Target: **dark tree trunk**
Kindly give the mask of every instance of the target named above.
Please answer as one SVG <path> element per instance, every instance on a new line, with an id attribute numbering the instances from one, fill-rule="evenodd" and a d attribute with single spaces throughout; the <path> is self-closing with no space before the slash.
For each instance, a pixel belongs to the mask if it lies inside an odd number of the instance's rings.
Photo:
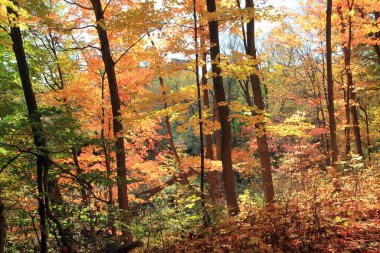
<path id="1" fill-rule="evenodd" d="M 322 86 L 324 98 L 327 104 L 328 104 L 328 101 L 326 91 L 326 76 L 325 71 L 326 73 L 325 66 L 325 54 L 323 48 L 322 51 Z M 328 165 L 331 166 L 330 153 L 330 145 L 328 139 L 329 139 L 327 134 L 324 134 L 324 136 L 326 147 L 326 160 Z M 320 103 L 322 115 L 323 122 L 323 126 L 325 129 L 326 125 L 326 119 L 325 114 L 323 109 L 323 105 L 322 100 Z M 320 85 L 318 83 L 318 91 L 319 97 L 323 98 L 322 97 L 322 93 Z"/>
<path id="2" fill-rule="evenodd" d="M 331 34 L 331 26 L 332 4 L 332 0 L 327 0 L 326 19 L 326 53 L 327 75 L 327 89 L 328 103 L 329 125 L 330 135 L 332 163 L 333 167 L 336 168 L 336 163 L 338 160 L 338 148 L 337 144 L 336 123 L 335 115 L 334 100 L 334 89 L 333 85 L 332 64 L 332 57 Z"/>
<path id="3" fill-rule="evenodd" d="M 347 81 L 346 89 L 344 92 L 345 105 L 345 109 L 346 125 L 344 131 L 345 129 L 345 158 L 347 158 L 350 152 L 351 148 L 350 126 L 351 125 L 350 112 L 350 100 L 349 93 L 350 88 Z"/>
<path id="4" fill-rule="evenodd" d="M 377 56 L 378 63 L 380 64 L 380 46 L 377 44 L 375 44 L 374 47 L 375 52 Z M 380 11 L 375 11 L 377 12 L 374 12 L 375 21 L 377 21 L 380 17 Z M 376 32 L 375 34 L 375 38 L 378 39 L 380 39 L 380 32 Z"/>
<path id="5" fill-rule="evenodd" d="M 209 215 L 206 207 L 204 190 L 205 182 L 205 161 L 204 138 L 203 125 L 202 102 L 202 84 L 200 79 L 199 66 L 199 55 L 198 32 L 198 24 L 196 8 L 196 0 L 193 0 L 193 13 L 194 27 L 194 31 L 195 63 L 195 72 L 197 91 L 197 98 L 199 126 L 200 153 L 200 186 L 201 200 L 201 204 L 203 211 L 203 223 L 205 227 L 208 227 L 211 223 Z"/>
<path id="6" fill-rule="evenodd" d="M 323 88 L 324 93 L 324 97 L 326 102 L 327 102 L 325 91 L 325 65 L 324 52 L 322 49 L 322 81 L 321 86 L 319 82 L 317 82 L 318 96 L 321 100 L 322 96 L 322 90 Z M 331 166 L 330 153 L 330 148 L 328 140 L 328 136 L 327 134 L 323 134 L 322 139 L 323 144 L 325 148 L 326 161 L 329 166 Z M 326 126 L 326 119 L 323 107 L 322 99 L 319 104 L 322 118 L 322 122 L 324 129 Z M 321 88 L 322 85 L 322 89 Z"/>
<path id="7" fill-rule="evenodd" d="M 30 77 L 29 70 L 24 49 L 20 28 L 17 25 L 12 27 L 10 34 L 13 44 L 13 50 L 16 57 L 17 64 L 20 77 L 28 111 L 29 119 L 31 126 L 34 143 L 38 150 L 37 159 L 37 186 L 39 195 L 38 200 L 38 211 L 40 218 L 40 231 L 41 235 L 40 242 L 40 252 L 44 253 L 48 251 L 47 242 L 48 232 L 47 234 L 46 223 L 47 216 L 53 220 L 57 227 L 62 241 L 63 247 L 66 252 L 76 252 L 76 251 L 72 243 L 72 238 L 69 232 L 64 230 L 61 224 L 49 208 L 50 196 L 54 204 L 61 204 L 61 198 L 56 180 L 50 181 L 48 179 L 48 172 L 51 166 L 51 162 L 47 148 L 45 135 L 42 127 L 41 116 L 38 110 L 37 104 Z M 17 22 L 18 14 L 14 9 L 8 7 L 7 10 L 8 14 Z M 12 1 L 12 3 L 16 4 L 18 3 Z"/>
<path id="8" fill-rule="evenodd" d="M 13 50 L 16 57 L 19 73 L 28 110 L 29 120 L 31 124 L 33 138 L 35 146 L 40 149 L 40 153 L 37 157 L 37 183 L 39 196 L 38 199 L 38 211 L 40 218 L 40 252 L 43 253 L 47 252 L 47 242 L 46 219 L 46 212 L 44 199 L 43 178 L 43 160 L 48 159 L 46 148 L 46 141 L 42 131 L 42 126 L 35 96 L 30 79 L 29 70 L 26 59 L 20 28 L 17 26 L 12 26 L 10 35 L 13 43 Z M 7 10 L 10 15 L 18 16 L 14 10 L 8 7 Z"/>
<path id="9" fill-rule="evenodd" d="M 363 106 L 362 109 L 364 113 L 365 118 L 364 116 L 366 127 L 366 138 L 367 142 L 368 158 L 368 159 L 371 164 L 371 156 L 372 150 L 371 145 L 370 130 L 369 126 L 370 127 L 369 113 L 368 112 L 367 106 Z"/>
<path id="10" fill-rule="evenodd" d="M 344 22 L 344 18 L 340 5 L 338 8 L 338 13 L 341 20 L 341 32 L 343 36 L 348 32 L 346 41 L 344 43 L 343 48 L 344 56 L 345 70 L 347 81 L 347 100 L 349 104 L 350 113 L 352 118 L 352 128 L 355 140 L 356 151 L 358 155 L 364 157 L 361 138 L 359 121 L 358 116 L 358 112 L 356 102 L 356 96 L 351 67 L 351 53 L 352 31 L 352 23 L 351 16 L 348 17 L 347 26 Z M 352 7 L 351 4 L 349 7 L 351 12 Z"/>
<path id="11" fill-rule="evenodd" d="M 81 167 L 80 166 L 77 153 L 77 149 L 74 147 L 71 148 L 71 149 L 73 160 L 76 170 L 76 174 L 80 179 L 83 174 L 83 171 Z M 81 187 L 80 189 L 82 200 L 82 206 L 87 207 L 88 205 L 88 195 L 84 187 Z"/>
<path id="12" fill-rule="evenodd" d="M 235 215 L 239 212 L 239 208 L 235 188 L 234 171 L 233 173 L 231 152 L 232 146 L 232 140 L 231 125 L 228 119 L 229 115 L 229 108 L 225 97 L 225 93 L 223 85 L 223 80 L 221 75 L 221 70 L 218 65 L 220 53 L 219 43 L 218 24 L 218 20 L 210 20 L 209 24 L 210 44 L 211 42 L 210 52 L 212 64 L 213 81 L 216 100 L 218 107 L 221 129 L 221 155 L 223 170 L 223 178 L 225 190 L 228 209 L 230 215 Z M 215 0 L 206 0 L 207 4 L 207 11 L 212 13 L 216 11 L 216 5 Z"/>
<path id="13" fill-rule="evenodd" d="M 210 171 L 206 173 L 208 183 L 210 188 L 210 193 L 213 203 L 220 202 L 223 198 L 222 189 L 221 191 L 222 184 L 218 181 L 221 176 L 218 171 Z M 203 65 L 201 70 L 202 72 L 202 78 L 201 78 L 203 89 L 202 87 L 203 93 L 203 102 L 205 110 L 209 110 L 210 106 L 209 93 L 207 87 L 207 65 L 206 63 L 207 53 L 205 50 L 202 55 L 202 59 L 205 64 Z M 206 159 L 215 160 L 213 149 L 213 143 L 211 134 L 205 134 L 205 142 L 206 150 L 205 157 Z M 205 44 L 205 34 L 200 39 L 200 47 L 202 48 Z M 208 117 L 207 120 L 211 120 Z"/>
<path id="14" fill-rule="evenodd" d="M 266 132 L 266 126 L 265 122 L 257 122 L 255 126 L 256 137 L 262 173 L 263 188 L 265 201 L 268 205 L 274 201 L 274 192 L 272 176 L 270 162 L 270 156 Z M 263 114 L 265 109 L 264 101 L 261 88 L 259 76 L 253 73 L 250 77 L 252 87 L 254 104 L 258 110 L 255 114 Z M 251 19 L 247 25 L 247 54 L 256 60 L 255 35 L 255 28 L 254 19 Z M 246 8 L 254 8 L 253 0 L 246 0 Z"/>
<path id="15" fill-rule="evenodd" d="M 46 186 L 48 171 L 50 167 L 51 163 L 48 152 L 46 148 L 46 141 L 42 126 L 42 123 L 40 117 L 34 92 L 33 90 L 23 44 L 20 28 L 17 25 L 12 27 L 10 34 L 13 44 L 13 50 L 16 57 L 17 64 L 28 111 L 29 119 L 31 126 L 34 143 L 39 152 L 36 156 L 37 158 L 37 186 L 39 195 L 38 200 L 38 211 L 40 218 L 40 252 L 44 253 L 48 251 L 47 244 L 47 238 L 48 236 L 46 227 L 48 196 L 44 193 L 49 191 Z M 14 9 L 8 7 L 7 10 L 8 14 L 17 22 L 18 14 Z M 65 238 L 62 238 L 64 243 Z M 12 3 L 16 3 L 12 1 Z"/>
<path id="16" fill-rule="evenodd" d="M 105 163 L 107 175 L 107 180 L 109 181 L 108 190 L 108 222 L 109 222 L 108 226 L 111 231 L 113 237 L 117 237 L 117 231 L 114 225 L 114 216 L 113 209 L 114 205 L 113 192 L 113 188 L 111 178 L 112 174 L 111 169 L 111 160 L 109 143 L 110 139 L 108 135 L 108 140 L 106 140 L 105 135 L 106 124 L 105 123 L 105 109 L 104 105 L 105 99 L 105 75 L 102 73 L 101 90 L 102 107 L 101 112 L 101 130 L 100 135 L 102 143 L 102 147 L 105 158 Z M 108 131 L 111 131 L 111 123 L 109 119 L 108 124 Z"/>
<path id="17" fill-rule="evenodd" d="M 129 207 L 127 186 L 126 179 L 126 174 L 127 170 L 125 162 L 125 151 L 124 138 L 122 137 L 123 127 L 121 121 L 121 114 L 120 110 L 121 106 L 115 70 L 115 63 L 112 58 L 108 37 L 107 32 L 102 25 L 104 21 L 104 15 L 102 5 L 100 0 L 91 0 L 95 15 L 97 24 L 96 25 L 101 47 L 102 58 L 107 76 L 109 86 L 113 119 L 113 128 L 114 136 L 116 139 L 116 152 L 117 174 L 118 201 L 119 207 L 124 213 L 124 222 L 129 223 L 130 219 L 128 212 Z M 123 236 L 129 241 L 132 240 L 131 234 L 125 225 L 122 229 Z"/>

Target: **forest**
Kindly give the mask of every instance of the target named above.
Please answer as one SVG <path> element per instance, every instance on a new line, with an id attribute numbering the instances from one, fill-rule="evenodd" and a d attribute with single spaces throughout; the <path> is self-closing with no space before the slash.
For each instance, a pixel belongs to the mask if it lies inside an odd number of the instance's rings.
<path id="1" fill-rule="evenodd" d="M 380 252 L 380 0 L 47 0 L 0 0 L 0 252 L 51 253 L 194 252 L 238 253 L 271 252 Z"/>

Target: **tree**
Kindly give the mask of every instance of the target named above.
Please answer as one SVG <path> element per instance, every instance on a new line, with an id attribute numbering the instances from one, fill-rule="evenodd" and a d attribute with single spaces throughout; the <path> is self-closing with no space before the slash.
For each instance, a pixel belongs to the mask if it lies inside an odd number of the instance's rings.
<path id="1" fill-rule="evenodd" d="M 37 182 L 39 195 L 38 200 L 39 205 L 38 210 L 40 217 L 40 232 L 41 236 L 40 247 L 40 251 L 44 253 L 48 251 L 47 240 L 48 234 L 46 224 L 47 216 L 54 221 L 58 229 L 63 245 L 68 252 L 74 252 L 76 251 L 72 243 L 71 235 L 66 232 L 59 221 L 52 212 L 50 208 L 50 199 L 61 202 L 61 200 L 57 200 L 59 192 L 57 194 L 57 182 L 54 180 L 49 180 L 49 170 L 52 164 L 47 147 L 46 139 L 42 125 L 41 119 L 31 81 L 20 29 L 18 23 L 17 2 L 12 2 L 14 5 L 7 6 L 7 10 L 11 23 L 10 34 L 13 44 L 13 51 L 16 57 L 18 69 L 28 110 L 29 119 L 31 126 L 34 143 L 38 150 L 36 155 L 37 161 Z"/>
<path id="2" fill-rule="evenodd" d="M 122 135 L 123 127 L 120 119 L 121 115 L 120 109 L 121 105 L 118 88 L 115 69 L 115 63 L 112 58 L 108 37 L 107 32 L 102 25 L 104 21 L 104 11 L 100 0 L 91 0 L 97 22 L 96 26 L 100 42 L 103 62 L 104 64 L 108 82 L 111 100 L 113 119 L 113 128 L 114 136 L 116 139 L 116 150 L 117 172 L 118 201 L 119 207 L 124 213 L 125 222 L 129 223 L 130 218 L 128 212 L 128 194 L 126 176 L 127 171 L 125 157 L 125 152 L 124 139 Z M 122 232 L 124 237 L 128 240 L 132 240 L 131 235 L 128 231 L 126 226 L 123 226 Z"/>
<path id="3" fill-rule="evenodd" d="M 354 1 L 349 1 L 345 2 L 347 14 L 347 23 L 345 23 L 344 15 L 343 14 L 342 5 L 338 5 L 337 9 L 341 22 L 341 32 L 344 37 L 343 47 L 345 70 L 347 80 L 346 97 L 347 103 L 347 107 L 352 118 L 352 127 L 354 135 L 355 141 L 356 150 L 357 154 L 364 158 L 360 129 L 358 113 L 357 106 L 356 94 L 354 85 L 353 80 L 353 76 L 351 66 L 351 60 L 352 34 L 352 18 L 350 13 L 353 9 Z M 350 123 L 349 118 L 348 112 L 347 111 L 348 123 Z M 349 137 L 345 141 L 350 142 Z M 345 145 L 349 145 L 348 143 Z"/>
<path id="4" fill-rule="evenodd" d="M 266 130 L 266 124 L 264 120 L 255 124 L 257 144 L 261 167 L 262 167 L 262 173 L 263 187 L 265 202 L 269 204 L 273 202 L 274 198 L 274 192 L 272 176 L 271 168 L 270 163 L 270 155 L 268 145 Z M 253 95 L 253 100 L 256 107 L 254 113 L 257 115 L 264 115 L 265 111 L 264 104 L 264 99 L 262 93 L 259 76 L 256 74 L 251 74 L 250 78 Z M 255 40 L 255 22 L 254 18 L 249 20 L 247 27 L 247 54 L 255 60 L 257 59 L 256 53 Z M 253 0 L 246 0 L 246 8 L 250 8 L 254 9 L 254 5 Z"/>
<path id="5" fill-rule="evenodd" d="M 231 154 L 232 144 L 231 125 L 228 118 L 229 114 L 229 108 L 225 97 L 225 93 L 223 85 L 223 80 L 221 74 L 221 70 L 218 64 L 220 60 L 218 21 L 214 19 L 209 21 L 210 49 L 210 53 L 212 64 L 213 82 L 216 101 L 219 114 L 221 129 L 221 157 L 223 169 L 223 178 L 227 204 L 230 215 L 236 215 L 239 211 L 235 189 L 234 175 L 233 171 Z M 207 0 L 207 11 L 211 13 L 216 13 L 216 5 L 215 0 Z"/>
<path id="6" fill-rule="evenodd" d="M 332 58 L 331 35 L 331 27 L 332 5 L 332 0 L 327 0 L 326 19 L 326 52 L 327 74 L 327 86 L 328 104 L 329 124 L 330 134 L 330 138 L 332 150 L 332 164 L 335 168 L 338 160 L 338 151 L 336 133 L 336 123 L 335 119 L 334 100 L 333 74 L 332 73 Z"/>

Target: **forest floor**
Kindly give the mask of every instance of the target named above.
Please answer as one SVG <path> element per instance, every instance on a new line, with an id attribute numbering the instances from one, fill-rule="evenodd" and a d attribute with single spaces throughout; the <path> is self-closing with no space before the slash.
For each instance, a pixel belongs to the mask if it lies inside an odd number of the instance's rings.
<path id="1" fill-rule="evenodd" d="M 338 184 L 335 180 L 326 180 L 302 191 L 297 191 L 270 207 L 242 206 L 242 210 L 239 216 L 231 218 L 226 217 L 220 218 L 218 223 L 213 228 L 199 228 L 197 233 L 191 234 L 178 240 L 171 248 L 170 252 L 258 252 L 362 252 L 371 253 L 380 252 L 380 195 L 378 171 L 371 175 L 367 174 L 360 178 L 351 176 L 340 177 Z"/>
<path id="2" fill-rule="evenodd" d="M 380 252 L 380 208 L 371 210 L 367 210 L 356 215 L 343 217 L 339 216 L 335 218 L 329 217 L 335 221 L 319 227 L 315 224 L 310 226 L 305 232 L 298 228 L 300 221 L 286 221 L 283 218 L 281 223 L 277 221 L 277 216 L 271 211 L 267 211 L 265 217 L 260 218 L 256 215 L 249 216 L 241 220 L 232 219 L 214 228 L 195 235 L 183 242 L 177 244 L 172 248 L 171 252 L 267 252 L 365 252 L 370 253 Z"/>

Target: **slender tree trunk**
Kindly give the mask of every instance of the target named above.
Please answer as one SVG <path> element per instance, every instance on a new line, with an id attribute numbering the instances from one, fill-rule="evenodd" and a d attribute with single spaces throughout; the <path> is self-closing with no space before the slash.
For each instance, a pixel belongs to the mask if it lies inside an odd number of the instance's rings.
<path id="1" fill-rule="evenodd" d="M 47 252 L 47 240 L 46 217 L 46 210 L 45 203 L 43 182 L 44 170 L 50 169 L 43 166 L 49 163 L 48 153 L 46 149 L 46 140 L 42 129 L 42 125 L 39 112 L 38 111 L 37 104 L 31 82 L 27 63 L 20 29 L 18 25 L 12 26 L 10 35 L 13 43 L 13 50 L 16 57 L 19 73 L 28 110 L 29 118 L 31 125 L 34 142 L 35 146 L 38 148 L 40 153 L 37 156 L 37 185 L 39 195 L 38 198 L 38 210 L 40 218 L 40 232 L 41 236 L 40 245 L 40 252 L 43 253 Z M 7 8 L 8 13 L 13 20 L 13 21 L 17 22 L 18 16 L 17 12 L 8 6 Z"/>
<path id="2" fill-rule="evenodd" d="M 345 158 L 347 159 L 351 149 L 351 143 L 350 132 L 351 126 L 350 128 L 351 123 L 350 118 L 350 100 L 349 93 L 350 88 L 348 84 L 347 84 L 344 92 L 345 104 L 345 114 L 346 118 L 345 135 Z"/>
<path id="3" fill-rule="evenodd" d="M 271 168 L 270 163 L 270 156 L 266 132 L 266 122 L 257 122 L 255 126 L 256 137 L 262 173 L 263 188 L 265 201 L 268 205 L 274 201 L 274 192 L 272 176 Z M 264 114 L 265 107 L 262 93 L 261 88 L 259 76 L 253 73 L 250 77 L 253 94 L 253 98 L 254 104 L 258 110 L 254 114 Z M 254 19 L 251 19 L 247 25 L 247 54 L 251 56 L 254 59 L 256 59 L 255 36 L 255 28 Z M 246 8 L 254 8 L 253 0 L 246 0 Z"/>
<path id="4" fill-rule="evenodd" d="M 363 111 L 365 115 L 366 133 L 367 147 L 368 153 L 368 157 L 370 164 L 371 162 L 371 155 L 372 151 L 371 147 L 370 130 L 370 124 L 368 111 L 367 106 L 363 106 Z"/>
<path id="5" fill-rule="evenodd" d="M 374 44 L 376 45 L 373 45 L 377 58 L 379 65 L 380 63 L 380 46 L 378 44 Z M 380 11 L 375 11 L 374 13 L 375 21 L 377 21 L 380 17 Z M 378 39 L 380 39 L 380 32 L 376 32 L 375 34 L 375 38 Z"/>
<path id="6" fill-rule="evenodd" d="M 102 102 L 101 117 L 101 129 L 100 136 L 102 143 L 102 147 L 105 158 L 105 162 L 108 184 L 109 182 L 108 189 L 108 222 L 109 222 L 108 226 L 111 231 L 112 235 L 112 236 L 116 237 L 117 235 L 116 227 L 114 225 L 114 216 L 113 209 L 114 205 L 113 192 L 113 187 L 111 183 L 111 175 L 112 177 L 111 167 L 110 148 L 108 147 L 109 145 L 109 135 L 108 138 L 108 143 L 105 137 L 105 131 L 106 127 L 105 120 L 105 109 L 104 105 L 105 99 L 105 74 L 106 73 L 102 74 L 101 89 L 101 98 Z M 111 123 L 109 120 L 108 125 L 108 131 L 111 131 Z"/>
<path id="7" fill-rule="evenodd" d="M 199 128 L 200 150 L 200 171 L 201 175 L 200 179 L 200 183 L 201 203 L 203 211 L 203 222 L 205 227 L 209 226 L 211 223 L 209 215 L 206 207 L 204 190 L 205 180 L 205 155 L 204 144 L 203 121 L 202 108 L 201 85 L 199 69 L 199 55 L 198 32 L 198 24 L 196 6 L 196 0 L 193 0 L 193 9 L 194 31 L 195 67 L 195 72 L 197 91 L 197 100 L 198 110 Z"/>
<path id="8" fill-rule="evenodd" d="M 321 86 L 319 82 L 317 82 L 317 84 L 318 96 L 321 100 L 319 104 L 322 118 L 322 125 L 324 129 L 326 126 L 326 120 L 325 113 L 323 108 L 324 108 L 322 100 L 322 95 Z M 325 148 L 325 152 L 327 164 L 330 166 L 331 164 L 330 155 L 330 148 L 327 134 L 323 134 L 322 136 L 322 140 L 324 144 Z M 322 89 L 326 90 L 325 89 L 325 64 L 324 53 L 322 49 L 322 79 L 321 77 L 322 83 Z M 325 100 L 327 103 L 326 97 Z"/>
<path id="9" fill-rule="evenodd" d="M 348 16 L 348 26 L 345 25 L 344 20 L 343 14 L 340 5 L 338 8 L 338 13 L 340 17 L 341 21 L 341 32 L 343 36 L 348 32 L 346 40 L 343 46 L 344 57 L 346 78 L 347 78 L 347 100 L 349 103 L 350 112 L 352 119 L 352 127 L 355 140 L 356 151 L 358 155 L 364 157 L 362 146 L 362 142 L 361 138 L 359 121 L 358 116 L 358 112 L 356 102 L 356 96 L 355 89 L 353 81 L 353 77 L 351 69 L 351 53 L 352 31 L 352 23 L 351 16 Z M 352 4 L 348 6 L 350 11 L 352 10 Z"/>
<path id="10" fill-rule="evenodd" d="M 239 212 L 239 208 L 235 188 L 234 171 L 233 173 L 231 152 L 232 146 L 232 140 L 231 125 L 228 119 L 229 115 L 229 108 L 225 97 L 225 93 L 223 85 L 223 80 L 221 75 L 221 70 L 218 65 L 220 54 L 219 42 L 218 25 L 218 20 L 210 20 L 209 24 L 210 44 L 211 42 L 210 52 L 212 64 L 213 81 L 217 105 L 219 113 L 221 128 L 221 154 L 223 170 L 223 177 L 228 209 L 230 215 L 235 215 Z M 216 5 L 215 0 L 206 0 L 207 4 L 207 11 L 213 13 L 216 11 Z"/>
<path id="11" fill-rule="evenodd" d="M 66 250 L 66 252 L 76 252 L 76 251 L 72 243 L 72 238 L 68 231 L 64 231 L 61 224 L 49 208 L 49 198 L 55 201 L 56 204 L 61 204 L 61 198 L 56 180 L 52 181 L 48 181 L 48 173 L 51 166 L 51 162 L 47 148 L 45 135 L 42 127 L 41 116 L 38 110 L 37 104 L 30 77 L 20 29 L 18 25 L 16 25 L 11 27 L 10 35 L 13 43 L 13 49 L 16 59 L 20 77 L 28 111 L 29 119 L 31 126 L 34 143 L 38 150 L 37 159 L 37 186 L 39 195 L 38 200 L 38 211 L 40 218 L 40 231 L 41 235 L 40 244 L 40 252 L 44 253 L 48 251 L 47 240 L 48 235 L 46 225 L 47 216 L 53 220 L 59 230 L 63 246 L 62 250 Z M 18 14 L 13 8 L 7 7 L 7 11 L 11 19 L 17 24 L 18 20 Z M 13 4 L 17 5 L 17 2 L 11 1 Z"/>
<path id="12" fill-rule="evenodd" d="M 313 74 L 309 76 L 310 81 L 314 96 L 314 99 L 317 100 L 320 98 L 321 98 L 321 94 L 319 90 L 318 80 L 315 78 L 315 74 L 313 71 Z M 324 116 L 322 102 L 320 102 L 316 107 L 316 114 L 317 126 L 320 127 L 325 127 L 324 120 Z M 323 148 L 323 152 L 328 158 L 328 155 L 327 144 L 326 146 L 324 135 L 321 135 L 320 137 Z M 330 163 L 329 159 L 327 160 L 328 164 L 329 166 L 330 164 Z M 315 83 L 317 87 L 314 86 Z"/>
<path id="13" fill-rule="evenodd" d="M 38 205 L 38 211 L 40 218 L 40 252 L 44 253 L 48 251 L 47 244 L 46 216 L 45 201 L 44 203 L 43 174 L 43 160 L 48 159 L 46 156 L 46 141 L 42 131 L 42 124 L 40 119 L 40 115 L 38 111 L 37 104 L 31 82 L 22 39 L 21 32 L 19 26 L 12 26 L 10 35 L 13 43 L 13 50 L 16 57 L 18 69 L 27 106 L 35 146 L 41 149 L 41 154 L 37 155 L 37 171 Z M 12 9 L 7 7 L 8 15 L 14 15 L 17 20 L 18 14 Z"/>
<path id="14" fill-rule="evenodd" d="M 193 17 L 194 23 L 195 57 L 195 75 L 197 90 L 197 100 L 198 110 L 199 128 L 200 150 L 200 154 L 201 162 L 200 160 L 201 175 L 200 186 L 201 196 L 204 201 L 204 182 L 205 172 L 204 149 L 203 126 L 202 106 L 201 95 L 201 85 L 199 75 L 199 56 L 198 47 L 199 49 L 198 40 L 198 27 L 197 23 L 196 4 L 196 0 L 193 0 Z"/>
<path id="15" fill-rule="evenodd" d="M 172 133 L 171 126 L 170 122 L 169 115 L 165 115 L 165 117 L 164 117 L 167 134 L 169 137 L 169 145 L 172 153 L 177 162 L 179 162 L 180 159 L 176 148 L 174 142 L 173 134 Z M 159 81 L 161 88 L 164 88 L 165 86 L 164 81 L 162 76 L 159 76 Z M 151 39 L 151 43 L 153 47 L 156 51 L 158 51 L 152 38 Z M 164 109 L 167 109 L 168 105 L 165 101 L 164 105 Z M 162 94 L 164 98 L 166 95 L 166 91 L 163 91 Z M 150 34 L 151 33 L 147 32 L 148 37 L 150 38 Z"/>
<path id="16" fill-rule="evenodd" d="M 330 138 L 332 155 L 332 164 L 335 169 L 336 167 L 336 163 L 338 160 L 338 148 L 337 144 L 336 125 L 335 113 L 334 102 L 334 89 L 333 85 L 332 62 L 332 57 L 331 34 L 331 26 L 332 4 L 332 0 L 327 0 L 326 21 L 326 54 L 327 76 L 327 85 L 328 107 L 329 120 Z"/>
<path id="17" fill-rule="evenodd" d="M 173 135 L 172 133 L 171 126 L 170 122 L 169 115 L 165 115 L 164 119 L 165 121 L 166 130 L 169 137 L 169 145 L 172 153 L 177 162 L 179 162 L 180 159 L 175 146 L 174 141 Z M 165 87 L 164 82 L 162 77 L 159 77 L 160 86 L 163 88 Z M 166 102 L 165 101 L 164 105 L 165 110 L 168 106 Z M 166 92 L 164 90 L 163 92 L 163 96 L 166 96 Z"/>
<path id="18" fill-rule="evenodd" d="M 108 81 L 110 93 L 113 118 L 113 128 L 114 136 L 116 139 L 116 152 L 117 174 L 118 201 L 119 207 L 124 213 L 124 220 L 128 225 L 130 222 L 130 217 L 128 213 L 129 206 L 128 199 L 128 193 L 126 179 L 126 175 L 127 171 L 126 164 L 125 151 L 124 138 L 121 136 L 123 131 L 123 126 L 120 119 L 121 115 L 120 109 L 121 105 L 118 88 L 115 69 L 115 64 L 112 58 L 108 37 L 107 32 L 102 24 L 104 21 L 104 15 L 102 5 L 100 0 L 91 0 L 97 22 L 96 26 L 100 42 L 102 57 Z M 127 226 L 123 226 L 122 231 L 123 235 L 127 241 L 132 241 L 132 236 L 128 230 Z"/>
<path id="19" fill-rule="evenodd" d="M 77 153 L 77 149 L 74 147 L 72 147 L 71 150 L 74 163 L 74 164 L 76 168 L 76 174 L 80 177 L 82 176 L 83 172 L 83 171 L 80 166 Z M 88 205 L 88 196 L 86 191 L 84 187 L 81 187 L 80 191 L 81 193 L 82 201 L 82 205 L 87 207 Z"/>
<path id="20" fill-rule="evenodd" d="M 223 196 L 221 188 L 222 184 L 218 181 L 221 176 L 218 171 L 210 171 L 206 173 L 207 180 L 210 188 L 210 193 L 213 204 L 223 199 Z M 207 53 L 205 50 L 202 55 L 202 59 L 204 63 L 201 70 L 202 76 L 201 80 L 202 82 L 203 98 L 203 102 L 205 110 L 210 110 L 210 105 L 209 94 L 207 86 L 207 65 L 206 63 Z M 206 150 L 205 157 L 206 159 L 215 160 L 213 149 L 213 143 L 211 134 L 205 134 L 205 142 Z M 203 34 L 200 38 L 200 47 L 202 48 L 205 44 L 205 35 Z M 211 120 L 208 117 L 207 120 Z"/>

